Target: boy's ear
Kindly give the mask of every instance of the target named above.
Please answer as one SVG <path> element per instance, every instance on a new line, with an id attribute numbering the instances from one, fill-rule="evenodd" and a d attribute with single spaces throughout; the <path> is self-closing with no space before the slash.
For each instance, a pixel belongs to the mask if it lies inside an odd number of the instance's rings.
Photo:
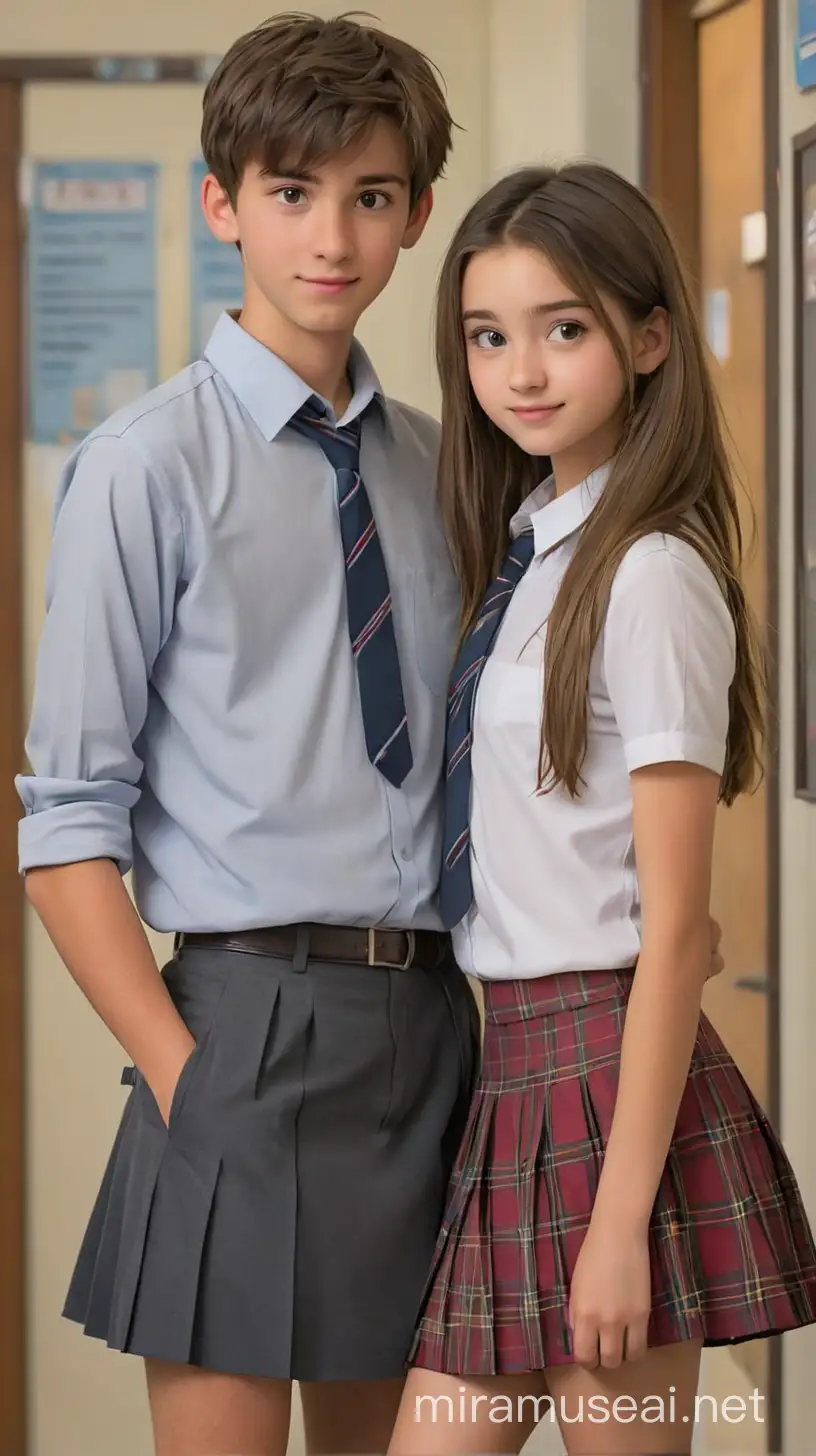
<path id="1" fill-rule="evenodd" d="M 434 202 L 433 189 L 429 186 L 419 196 L 411 212 L 401 246 L 407 250 L 413 248 L 421 237 L 432 211 Z"/>
<path id="2" fill-rule="evenodd" d="M 204 215 L 211 232 L 219 241 L 238 244 L 240 240 L 237 217 L 226 192 L 212 174 L 207 174 L 202 182 L 201 191 L 201 204 Z"/>

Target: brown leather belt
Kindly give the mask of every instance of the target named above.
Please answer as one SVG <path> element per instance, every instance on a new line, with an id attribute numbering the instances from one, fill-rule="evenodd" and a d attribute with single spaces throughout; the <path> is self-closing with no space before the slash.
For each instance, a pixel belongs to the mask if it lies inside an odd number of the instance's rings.
<path id="1" fill-rule="evenodd" d="M 220 933 L 179 933 L 176 937 L 176 951 L 184 946 L 203 947 L 289 959 L 306 943 L 310 959 L 331 962 L 355 963 L 379 968 L 436 970 L 451 958 L 451 943 L 449 934 L 428 930 L 406 931 L 393 929 L 342 927 L 314 923 L 301 926 L 293 925 Z"/>

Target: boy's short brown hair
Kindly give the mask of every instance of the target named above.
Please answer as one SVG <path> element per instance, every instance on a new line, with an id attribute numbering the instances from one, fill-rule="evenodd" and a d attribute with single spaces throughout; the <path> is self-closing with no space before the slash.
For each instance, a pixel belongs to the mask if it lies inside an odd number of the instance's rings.
<path id="1" fill-rule="evenodd" d="M 207 85 L 204 97 L 201 139 L 206 165 L 234 203 L 246 167 L 253 162 L 276 174 L 313 167 L 363 139 L 379 117 L 388 117 L 396 124 L 407 145 L 413 201 L 441 175 L 451 146 L 452 121 L 440 83 L 429 60 L 411 45 L 345 15 L 327 20 L 309 14 L 289 13 L 273 17 L 237 40 L 225 55 Z"/>

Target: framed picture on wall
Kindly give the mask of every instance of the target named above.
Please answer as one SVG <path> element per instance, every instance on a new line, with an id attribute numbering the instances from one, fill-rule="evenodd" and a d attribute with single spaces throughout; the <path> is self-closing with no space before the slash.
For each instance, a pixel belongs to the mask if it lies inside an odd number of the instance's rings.
<path id="1" fill-rule="evenodd" d="M 795 460 L 796 586 L 796 795 L 816 802 L 816 126 L 794 139 L 795 255 Z"/>

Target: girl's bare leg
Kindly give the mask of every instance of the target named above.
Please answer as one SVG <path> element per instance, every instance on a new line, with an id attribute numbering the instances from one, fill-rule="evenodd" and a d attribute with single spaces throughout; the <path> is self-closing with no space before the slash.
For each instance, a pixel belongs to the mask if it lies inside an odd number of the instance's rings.
<path id="1" fill-rule="evenodd" d="M 568 1456 L 670 1456 L 684 1456 L 691 1451 L 702 1344 L 697 1341 L 652 1348 L 640 1362 L 624 1363 L 616 1370 L 587 1370 L 575 1365 L 548 1369 L 548 1380 Z"/>

